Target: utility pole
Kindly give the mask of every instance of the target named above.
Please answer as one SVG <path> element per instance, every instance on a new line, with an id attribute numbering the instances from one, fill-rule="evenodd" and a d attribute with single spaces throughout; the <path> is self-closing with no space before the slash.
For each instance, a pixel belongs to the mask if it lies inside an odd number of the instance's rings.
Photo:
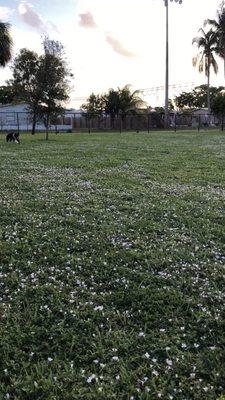
<path id="1" fill-rule="evenodd" d="M 169 0 L 164 0 L 164 2 L 166 9 L 166 64 L 165 83 L 165 109 L 164 124 L 164 128 L 167 129 L 168 129 L 169 125 Z M 182 0 L 175 0 L 176 3 L 182 4 Z M 171 2 L 174 0 L 170 0 Z"/>

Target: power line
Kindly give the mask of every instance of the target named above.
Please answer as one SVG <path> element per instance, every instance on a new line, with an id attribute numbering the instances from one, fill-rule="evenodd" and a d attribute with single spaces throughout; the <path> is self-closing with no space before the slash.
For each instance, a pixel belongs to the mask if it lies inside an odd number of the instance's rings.
<path id="1" fill-rule="evenodd" d="M 170 84 L 169 87 L 173 92 L 187 89 L 191 89 L 195 87 L 196 85 L 196 83 L 192 82 L 184 82 L 182 83 L 178 83 Z M 144 88 L 138 89 L 140 93 L 142 93 L 144 97 L 145 96 L 151 95 L 158 92 L 163 91 L 165 90 L 165 86 L 163 85 L 159 86 L 155 86 L 147 88 Z M 80 96 L 78 97 L 74 97 L 73 96 L 72 101 L 85 101 L 87 100 L 89 96 Z"/>

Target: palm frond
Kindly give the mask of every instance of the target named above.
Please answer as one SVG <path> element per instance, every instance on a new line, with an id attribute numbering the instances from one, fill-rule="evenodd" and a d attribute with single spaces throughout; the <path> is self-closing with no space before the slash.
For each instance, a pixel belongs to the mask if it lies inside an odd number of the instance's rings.
<path id="1" fill-rule="evenodd" d="M 12 55 L 12 46 L 13 44 L 10 32 L 10 24 L 2 22 L 0 22 L 0 66 L 4 67 L 10 60 Z"/>
<path id="2" fill-rule="evenodd" d="M 214 57 L 212 56 L 211 60 L 211 64 L 213 68 L 215 74 L 219 73 L 218 72 L 218 65 Z"/>

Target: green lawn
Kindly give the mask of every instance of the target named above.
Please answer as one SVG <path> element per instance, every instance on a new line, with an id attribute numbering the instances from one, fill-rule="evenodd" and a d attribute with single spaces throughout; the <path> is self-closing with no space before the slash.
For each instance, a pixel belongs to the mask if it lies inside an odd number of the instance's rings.
<path id="1" fill-rule="evenodd" d="M 49 142 L 44 142 L 42 133 L 32 137 L 26 134 L 22 135 L 21 144 L 6 143 L 4 135 L 0 136 L 1 185 L 0 194 L 0 399 L 31 400 L 96 400 L 178 399 L 225 400 L 225 294 L 224 290 L 225 272 L 225 134 L 218 132 L 152 132 L 148 133 L 92 133 L 51 135 Z"/>

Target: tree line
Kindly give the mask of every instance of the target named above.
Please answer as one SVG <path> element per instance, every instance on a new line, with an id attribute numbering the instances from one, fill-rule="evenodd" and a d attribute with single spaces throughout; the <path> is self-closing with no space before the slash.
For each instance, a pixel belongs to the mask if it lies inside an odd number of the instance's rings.
<path id="1" fill-rule="evenodd" d="M 14 59 L 12 67 L 12 77 L 5 86 L 0 87 L 0 102 L 5 104 L 15 101 L 24 101 L 28 104 L 32 117 L 32 133 L 34 133 L 36 124 L 40 118 L 46 126 L 46 140 L 48 136 L 48 132 L 51 121 L 63 111 L 65 103 L 69 98 L 72 74 L 65 59 L 64 48 L 59 41 L 50 40 L 47 36 L 43 41 L 43 53 L 40 55 L 28 49 L 21 49 L 18 55 Z M 218 10 L 216 19 L 207 19 L 199 30 L 200 36 L 194 38 L 192 43 L 197 46 L 199 52 L 193 59 L 193 66 L 198 68 L 200 73 L 204 72 L 207 79 L 206 85 L 202 85 L 195 88 L 190 92 L 183 92 L 172 101 L 170 99 L 170 110 L 175 106 L 180 110 L 196 108 L 207 107 L 208 111 L 220 115 L 225 114 L 225 96 L 224 87 L 210 87 L 211 71 L 218 72 L 217 56 L 223 59 L 225 75 L 225 1 L 223 0 Z M 110 89 L 107 93 L 99 94 L 92 93 L 82 107 L 88 114 L 99 115 L 103 113 L 111 116 L 112 122 L 118 113 L 123 118 L 127 112 L 134 113 L 141 110 L 146 106 L 145 102 L 141 99 L 139 91 L 132 91 L 127 84 L 124 88 Z M 10 33 L 10 24 L 0 22 L 0 66 L 4 67 L 10 60 L 12 56 L 12 39 Z M 157 111 L 163 112 L 163 108 L 158 108 Z"/>

